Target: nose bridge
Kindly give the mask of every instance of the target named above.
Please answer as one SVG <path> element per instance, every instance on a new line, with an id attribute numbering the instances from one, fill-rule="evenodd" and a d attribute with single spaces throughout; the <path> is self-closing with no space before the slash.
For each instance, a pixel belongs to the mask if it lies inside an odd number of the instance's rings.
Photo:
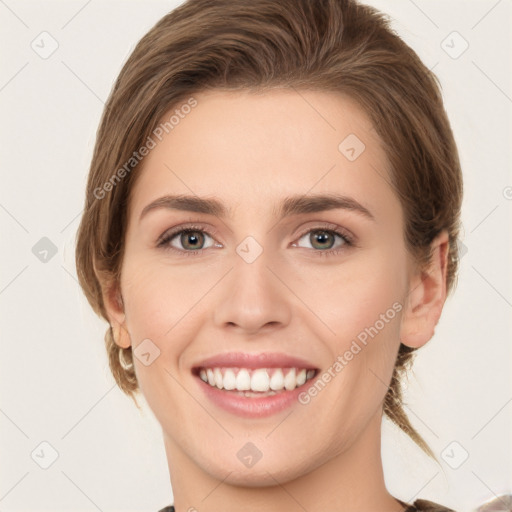
<path id="1" fill-rule="evenodd" d="M 233 257 L 233 268 L 224 284 L 221 300 L 217 303 L 215 311 L 215 322 L 218 326 L 235 325 L 248 332 L 255 332 L 269 324 L 277 326 L 288 324 L 291 314 L 289 296 L 289 292 L 276 277 L 275 262 L 270 250 L 266 250 L 255 238 L 250 236 L 241 241 L 236 248 Z"/>

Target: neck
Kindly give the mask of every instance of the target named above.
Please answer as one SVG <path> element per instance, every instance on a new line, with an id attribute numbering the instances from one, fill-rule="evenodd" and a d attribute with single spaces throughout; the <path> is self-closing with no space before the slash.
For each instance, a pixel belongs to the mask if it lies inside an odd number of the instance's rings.
<path id="1" fill-rule="evenodd" d="M 405 508 L 388 493 L 385 486 L 381 456 L 381 411 L 378 411 L 358 437 L 347 450 L 334 456 L 325 463 L 298 478 L 288 481 L 280 481 L 274 478 L 275 485 L 264 487 L 246 487 L 227 483 L 228 470 L 226 473 L 226 481 L 219 480 L 208 473 L 185 454 L 174 441 L 164 434 L 164 442 L 168 461 L 176 512 L 238 512 L 242 510 L 249 512 L 276 512 L 284 510 L 288 512 L 325 512 L 325 510 L 340 512 L 367 512 L 371 510 L 382 512 L 402 512 Z"/>

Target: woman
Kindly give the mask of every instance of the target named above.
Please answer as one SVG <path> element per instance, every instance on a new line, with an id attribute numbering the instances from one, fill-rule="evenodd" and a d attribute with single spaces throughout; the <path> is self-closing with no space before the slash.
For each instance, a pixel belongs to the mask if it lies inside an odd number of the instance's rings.
<path id="1" fill-rule="evenodd" d="M 92 307 L 110 323 L 105 338 L 111 370 L 120 388 L 132 397 L 140 390 L 162 427 L 175 503 L 163 510 L 187 511 L 417 511 L 450 510 L 425 499 L 408 505 L 386 490 L 380 453 L 382 413 L 388 416 L 430 456 L 436 457 L 410 423 L 402 407 L 400 381 L 416 350 L 431 339 L 447 296 L 455 283 L 462 180 L 457 150 L 435 77 L 376 10 L 348 0 L 303 0 L 235 2 L 224 0 L 190 0 L 163 18 L 140 41 L 122 69 L 103 113 L 89 175 L 86 202 L 77 240 L 77 266 L 80 283 Z"/>

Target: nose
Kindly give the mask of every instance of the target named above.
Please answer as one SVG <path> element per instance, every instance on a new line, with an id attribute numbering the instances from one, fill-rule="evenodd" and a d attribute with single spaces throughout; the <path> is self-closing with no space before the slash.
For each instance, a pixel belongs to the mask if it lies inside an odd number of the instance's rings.
<path id="1" fill-rule="evenodd" d="M 214 321 L 216 326 L 224 329 L 228 328 L 239 331 L 244 334 L 255 334 L 263 331 L 279 329 L 289 324 L 291 317 L 292 303 L 291 290 L 284 284 L 286 280 L 277 266 L 270 263 L 264 251 L 255 261 L 249 263 L 237 255 L 234 259 L 234 267 L 225 278 L 225 282 L 219 284 L 222 290 L 214 312 Z"/>

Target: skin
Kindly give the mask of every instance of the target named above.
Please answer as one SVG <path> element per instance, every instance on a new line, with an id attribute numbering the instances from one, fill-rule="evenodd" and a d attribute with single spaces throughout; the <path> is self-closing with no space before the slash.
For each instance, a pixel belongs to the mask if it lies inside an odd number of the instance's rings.
<path id="1" fill-rule="evenodd" d="M 216 91 L 194 95 L 199 104 L 146 156 L 131 197 L 120 286 L 104 292 L 108 313 L 120 346 L 135 348 L 148 337 L 161 352 L 149 367 L 134 358 L 136 372 L 142 393 L 162 427 L 176 510 L 183 512 L 193 508 L 201 512 L 260 511 L 400 511 L 404 508 L 386 491 L 380 454 L 382 407 L 400 343 L 419 348 L 432 337 L 446 298 L 447 233 L 443 232 L 434 241 L 431 267 L 419 270 L 405 247 L 403 210 L 390 184 L 386 155 L 368 117 L 351 99 L 332 92 L 282 90 L 261 93 Z M 245 419 L 218 408 L 203 395 L 190 368 L 206 357 L 227 352 L 280 352 L 305 358 L 324 372 L 346 351 L 359 333 L 372 325 L 397 301 L 403 308 L 307 405 L 298 404 L 267 418 Z M 372 212 L 373 220 L 355 211 L 340 209 L 296 215 L 282 219 L 276 216 L 277 207 L 285 196 L 336 193 L 352 197 Z M 230 209 L 226 217 L 156 207 L 139 220 L 143 208 L 165 194 L 184 194 L 218 198 Z M 190 222 L 204 227 L 203 253 L 185 257 L 187 237 L 174 237 L 175 252 L 155 245 L 165 231 Z M 309 237 L 327 224 L 349 231 L 356 245 L 342 245 L 344 240 L 335 235 L 322 245 Z M 365 143 L 365 151 L 351 163 L 337 148 L 341 141 L 352 132 Z M 264 250 L 254 262 L 248 264 L 235 250 L 247 236 L 253 236 Z M 263 456 L 249 469 L 237 457 L 237 452 L 250 440 Z M 341 249 L 338 254 L 322 255 L 332 244 Z"/>

